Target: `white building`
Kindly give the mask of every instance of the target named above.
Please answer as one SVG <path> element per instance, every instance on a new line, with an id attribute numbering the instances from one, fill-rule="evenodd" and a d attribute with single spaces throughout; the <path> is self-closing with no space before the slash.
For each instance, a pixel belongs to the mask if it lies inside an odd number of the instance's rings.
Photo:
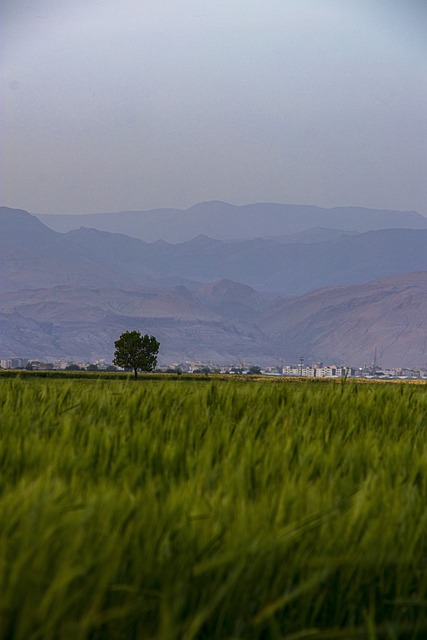
<path id="1" fill-rule="evenodd" d="M 18 358 L 12 358 L 10 359 L 1 359 L 0 361 L 0 365 L 2 369 L 24 369 L 28 364 L 28 359 Z"/>
<path id="2" fill-rule="evenodd" d="M 308 377 L 329 378 L 339 378 L 347 376 L 351 374 L 351 370 L 347 367 L 332 365 L 325 366 L 319 363 L 316 363 L 311 366 L 303 365 L 285 365 L 282 369 L 283 375 Z"/>

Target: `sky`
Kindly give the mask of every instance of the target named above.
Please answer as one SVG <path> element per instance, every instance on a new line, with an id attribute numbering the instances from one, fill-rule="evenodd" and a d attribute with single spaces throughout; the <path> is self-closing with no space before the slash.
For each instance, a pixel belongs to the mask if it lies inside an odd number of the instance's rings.
<path id="1" fill-rule="evenodd" d="M 204 200 L 221 200 L 236 204 L 275 202 L 333 207 L 347 205 L 427 212 L 427 1 L 419 0 L 89 0 L 2 0 L 0 7 L 1 41 L 0 110 L 0 204 L 39 213 L 80 213 L 150 209 L 165 207 L 186 208 Z"/>

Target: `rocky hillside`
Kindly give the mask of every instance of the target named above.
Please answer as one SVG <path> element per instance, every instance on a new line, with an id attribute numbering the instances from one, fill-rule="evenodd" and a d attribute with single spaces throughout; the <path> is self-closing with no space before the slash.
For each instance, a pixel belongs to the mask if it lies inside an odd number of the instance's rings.
<path id="1" fill-rule="evenodd" d="M 307 359 L 356 365 L 371 361 L 376 348 L 378 360 L 385 366 L 426 366 L 427 306 L 427 229 L 383 229 L 362 233 L 306 232 L 293 238 L 258 238 L 227 242 L 202 236 L 175 245 L 163 241 L 148 243 L 129 236 L 84 228 L 64 233 L 54 231 L 25 211 L 4 209 L 0 209 L 0 357 L 112 358 L 114 340 L 122 331 L 133 328 L 154 334 L 161 341 L 161 361 L 200 360 L 222 363 L 249 361 L 262 364 L 296 361 L 301 354 Z"/>

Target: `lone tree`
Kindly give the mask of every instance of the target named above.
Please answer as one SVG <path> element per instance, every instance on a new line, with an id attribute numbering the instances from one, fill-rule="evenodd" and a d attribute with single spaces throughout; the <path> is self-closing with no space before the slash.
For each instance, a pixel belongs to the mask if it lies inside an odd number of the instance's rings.
<path id="1" fill-rule="evenodd" d="M 135 379 L 137 379 L 138 370 L 146 372 L 152 371 L 155 367 L 157 363 L 157 356 L 160 344 L 155 337 L 147 334 L 143 335 L 137 330 L 124 332 L 115 343 L 115 351 L 113 364 L 123 368 L 133 370 Z"/>

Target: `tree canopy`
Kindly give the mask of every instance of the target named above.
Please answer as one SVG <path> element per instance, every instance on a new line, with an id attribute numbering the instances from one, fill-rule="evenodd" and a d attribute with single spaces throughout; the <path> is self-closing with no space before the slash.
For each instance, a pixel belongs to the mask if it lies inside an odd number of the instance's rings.
<path id="1" fill-rule="evenodd" d="M 133 370 L 135 379 L 137 378 L 138 371 L 148 372 L 153 370 L 157 363 L 157 356 L 160 344 L 155 337 L 147 334 L 143 335 L 137 330 L 124 332 L 115 342 L 115 351 L 113 364 L 123 368 Z"/>

